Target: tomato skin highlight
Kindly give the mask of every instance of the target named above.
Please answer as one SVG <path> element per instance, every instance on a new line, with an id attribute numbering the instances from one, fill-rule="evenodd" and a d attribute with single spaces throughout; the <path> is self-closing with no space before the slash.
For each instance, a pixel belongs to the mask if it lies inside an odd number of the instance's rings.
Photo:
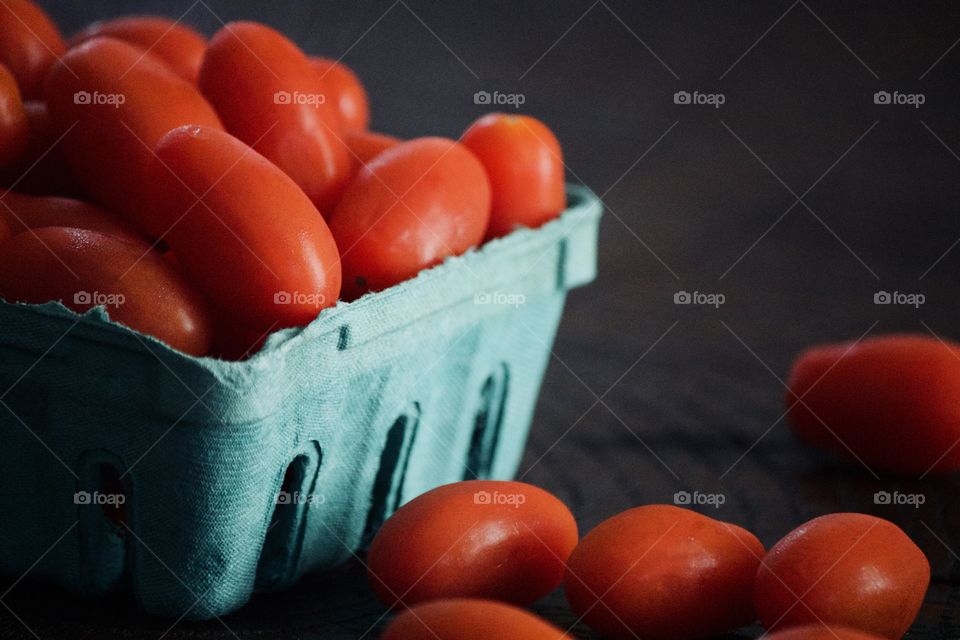
<path id="1" fill-rule="evenodd" d="M 555 497 L 542 489 L 520 482 L 475 480 L 444 485 L 421 495 L 400 508 L 387 521 L 374 539 L 368 555 L 368 580 L 380 599 L 389 606 L 411 605 L 442 598 L 485 598 L 521 605 L 530 604 L 553 590 L 562 580 L 565 560 L 577 542 L 577 525 L 567 507 Z"/>
<path id="2" fill-rule="evenodd" d="M 338 248 L 320 213 L 295 183 L 275 165 L 235 137 L 217 129 L 187 126 L 170 131 L 157 145 L 150 180 L 155 208 L 166 208 L 169 246 L 185 273 L 216 307 L 251 329 L 271 330 L 307 324 L 324 308 L 336 304 L 341 280 Z"/>
<path id="3" fill-rule="evenodd" d="M 19 89 L 13 76 L 6 67 L 0 64 L 0 167 L 8 167 L 17 161 L 26 150 L 29 139 L 29 120 L 21 96 Z"/>
<path id="4" fill-rule="evenodd" d="M 776 630 L 807 624 L 828 624 L 848 627 L 888 638 L 901 638 L 914 620 L 922 604 L 930 578 L 930 566 L 924 554 L 902 530 L 891 522 L 865 514 L 839 513 L 815 518 L 791 532 L 770 549 L 757 573 L 754 589 L 754 601 L 759 618 L 767 629 Z"/>
<path id="5" fill-rule="evenodd" d="M 762 637 L 766 640 L 887 640 L 879 636 L 844 627 L 832 626 L 827 627 L 820 623 L 813 625 L 807 625 L 785 629 L 771 634 L 767 634 Z"/>
<path id="6" fill-rule="evenodd" d="M 63 227 L 90 230 L 122 239 L 143 242 L 144 238 L 112 214 L 92 204 L 78 200 L 62 197 L 41 197 L 27 195 L 0 189 L 0 219 L 4 219 L 15 233 L 20 233 L 30 228 Z"/>
<path id="7" fill-rule="evenodd" d="M 3 243 L 0 253 L 0 296 L 8 301 L 40 304 L 56 300 L 81 314 L 95 305 L 93 294 L 118 295 L 124 297 L 119 303 L 107 307 L 111 320 L 157 338 L 174 348 L 195 356 L 203 356 L 209 351 L 211 335 L 209 319 L 204 302 L 177 271 L 145 243 L 119 239 L 92 231 L 59 227 L 47 227 L 26 231 Z M 88 301 L 76 296 L 88 293 Z"/>
<path id="8" fill-rule="evenodd" d="M 52 64 L 66 52 L 66 46 L 57 27 L 45 12 L 37 5 L 29 0 L 4 0 L 0 5 L 0 63 L 7 67 L 15 77 L 21 93 L 25 99 L 35 99 L 40 95 L 44 78 Z"/>
<path id="9" fill-rule="evenodd" d="M 949 473 L 960 469 L 960 446 L 953 446 L 960 437 L 960 407 L 952 400 L 960 396 L 960 345 L 918 335 L 893 334 L 865 339 L 857 344 L 824 345 L 806 350 L 796 359 L 789 376 L 785 402 L 790 423 L 799 438 L 821 448 L 851 458 L 855 456 L 871 468 L 916 476 L 928 473 Z"/>
<path id="10" fill-rule="evenodd" d="M 196 84 L 207 43 L 205 38 L 198 32 L 182 23 L 158 16 L 133 15 L 92 23 L 73 36 L 70 41 L 72 47 L 99 36 L 106 36 L 125 41 L 163 60 L 176 73 L 186 81 Z"/>
<path id="11" fill-rule="evenodd" d="M 489 640 L 498 638 L 532 640 L 570 640 L 571 636 L 529 612 L 511 605 L 483 599 L 449 599 L 435 601 L 420 605 L 402 613 L 393 620 L 381 636 L 381 640 Z"/>
<path id="12" fill-rule="evenodd" d="M 153 160 L 152 148 L 162 136 L 175 127 L 188 124 L 219 128 L 220 122 L 212 108 L 194 87 L 171 71 L 162 61 L 132 45 L 112 38 L 97 37 L 72 49 L 52 67 L 45 85 L 45 96 L 56 130 L 66 133 L 62 141 L 69 164 L 84 189 L 97 201 L 129 219 L 149 237 L 161 237 L 166 230 L 160 216 L 148 207 L 149 180 L 147 169 Z M 107 97 L 100 103 L 94 103 L 94 96 L 113 96 L 112 104 Z M 78 94 L 91 98 L 78 101 L 74 96 Z"/>
<path id="13" fill-rule="evenodd" d="M 328 58 L 312 57 L 310 62 L 326 92 L 328 99 L 337 109 L 342 127 L 346 130 L 362 131 L 368 128 L 370 120 L 370 111 L 367 93 L 361 81 L 353 71 L 344 64 Z"/>
<path id="14" fill-rule="evenodd" d="M 350 170 L 350 162 L 340 136 L 339 116 L 334 105 L 328 103 L 316 73 L 305 54 L 287 38 L 267 26 L 251 22 L 232 22 L 218 31 L 211 40 L 201 68 L 199 86 L 221 117 L 227 130 L 284 170 L 304 191 L 323 213 L 330 208 L 344 188 Z"/>
<path id="15" fill-rule="evenodd" d="M 481 242 L 489 219 L 490 191 L 488 180 L 481 164 L 465 147 L 445 138 L 420 138 L 399 144 L 381 153 L 362 169 L 344 193 L 329 220 L 330 227 L 342 252 L 345 298 L 351 299 L 370 291 L 378 291 L 414 277 L 421 270 L 438 264 L 448 257 L 461 254 Z"/>
<path id="16" fill-rule="evenodd" d="M 552 131 L 538 120 L 529 116 L 492 113 L 480 118 L 468 127 L 461 140 L 479 159 L 489 175 L 492 193 L 492 209 L 487 238 L 504 236 L 519 227 L 535 228 L 556 217 L 566 208 L 563 157 L 560 145 Z"/>
<path id="17" fill-rule="evenodd" d="M 595 630 L 613 638 L 643 638 L 647 640 L 679 640 L 714 636 L 751 623 L 755 618 L 750 594 L 756 572 L 764 553 L 763 544 L 743 528 L 721 522 L 695 512 L 670 505 L 648 505 L 627 510 L 601 523 L 583 538 L 568 560 L 565 587 L 567 599 L 573 611 Z"/>

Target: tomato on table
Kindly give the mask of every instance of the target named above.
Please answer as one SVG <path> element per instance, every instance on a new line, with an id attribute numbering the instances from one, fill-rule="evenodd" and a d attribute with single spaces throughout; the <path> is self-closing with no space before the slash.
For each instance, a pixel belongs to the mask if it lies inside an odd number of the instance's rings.
<path id="1" fill-rule="evenodd" d="M 145 240 L 134 229 L 112 214 L 90 203 L 65 197 L 41 197 L 27 195 L 0 189 L 0 219 L 4 219 L 15 233 L 19 233 L 29 228 L 56 227 L 64 227 L 90 230 L 119 238 L 141 242 Z"/>
<path id="2" fill-rule="evenodd" d="M 381 636 L 381 640 L 492 640 L 496 639 L 523 640 L 571 640 L 571 636 L 531 613 L 517 607 L 498 602 L 479 599 L 447 599 L 422 604 L 402 613 L 391 622 Z"/>
<path id="3" fill-rule="evenodd" d="M 8 167 L 16 162 L 26 150 L 29 138 L 29 120 L 15 79 L 8 69 L 0 63 L 0 168 Z"/>
<path id="4" fill-rule="evenodd" d="M 361 131 L 367 129 L 370 119 L 370 111 L 367 93 L 361 81 L 351 69 L 342 63 L 328 58 L 313 57 L 309 60 L 317 73 L 325 92 L 326 97 L 336 108 L 339 114 L 341 124 L 345 130 L 352 130 Z"/>
<path id="5" fill-rule="evenodd" d="M 3 0 L 0 4 L 0 63 L 7 67 L 13 74 L 25 99 L 36 99 L 40 94 L 44 78 L 52 64 L 66 52 L 66 46 L 57 27 L 45 12 L 36 4 L 28 0 Z"/>
<path id="6" fill-rule="evenodd" d="M 520 227 L 535 228 L 558 216 L 566 207 L 563 157 L 560 145 L 552 131 L 538 120 L 529 116 L 492 113 L 479 118 L 463 134 L 462 141 L 480 160 L 489 175 L 492 194 L 492 207 L 488 238 L 503 236 Z"/>

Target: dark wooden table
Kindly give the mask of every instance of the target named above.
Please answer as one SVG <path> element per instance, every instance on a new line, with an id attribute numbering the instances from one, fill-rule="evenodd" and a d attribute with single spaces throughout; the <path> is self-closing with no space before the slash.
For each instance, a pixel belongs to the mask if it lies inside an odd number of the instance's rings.
<path id="1" fill-rule="evenodd" d="M 523 94 L 525 110 L 554 126 L 565 146 L 570 180 L 591 186 L 609 206 L 601 234 L 601 276 L 593 286 L 572 293 L 546 380 L 520 476 L 566 499 L 585 532 L 607 516 L 637 504 L 672 501 L 677 491 L 722 493 L 727 500 L 710 514 L 745 525 L 769 545 L 802 521 L 827 512 L 853 510 L 881 515 L 900 524 L 927 553 L 933 568 L 933 584 L 909 639 L 960 638 L 960 515 L 957 478 L 899 479 L 825 457 L 793 440 L 782 416 L 783 379 L 794 354 L 811 343 L 900 330 L 960 339 L 957 273 L 960 266 L 960 121 L 957 117 L 960 59 L 960 6 L 954 3 L 704 2 L 667 3 L 615 1 L 446 3 L 402 0 L 371 3 L 269 1 L 51 0 L 44 3 L 69 32 L 94 19 L 137 10 L 173 15 L 212 33 L 224 20 L 263 19 L 292 35 L 307 51 L 340 57 L 357 69 L 371 88 L 375 128 L 404 136 L 457 134 L 487 107 L 473 104 L 476 90 Z M 204 625 L 143 618 L 125 597 L 83 601 L 24 579 L 2 600 L 0 637 L 6 638 L 257 638 L 373 638 L 383 609 L 372 599 L 358 565 L 311 577 L 287 593 L 258 596 L 239 613 Z M 875 491 L 923 493 L 920 508 L 875 505 Z M 876 291 L 923 293 L 920 307 L 873 304 Z M 678 291 L 724 294 L 722 307 L 673 304 Z M 561 625 L 573 620 L 557 592 L 535 608 Z M 877 91 L 924 95 L 922 106 L 874 104 Z M 723 94 L 723 105 L 674 104 L 677 91 Z M 757 637 L 758 627 L 736 637 Z M 576 634 L 594 638 L 582 625 Z"/>

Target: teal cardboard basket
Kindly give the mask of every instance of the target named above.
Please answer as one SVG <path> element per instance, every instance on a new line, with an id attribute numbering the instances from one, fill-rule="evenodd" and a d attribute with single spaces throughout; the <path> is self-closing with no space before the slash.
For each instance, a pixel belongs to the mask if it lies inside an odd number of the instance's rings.
<path id="1" fill-rule="evenodd" d="M 519 230 L 389 289 L 323 311 L 310 326 L 274 333 L 260 352 L 243 363 L 191 357 L 108 320 L 100 308 L 79 316 L 56 302 L 43 305 L 0 304 L 0 572 L 51 581 L 88 596 L 128 587 L 144 611 L 161 616 L 205 619 L 238 609 L 257 591 L 285 588 L 306 572 L 334 567 L 362 548 L 397 506 L 438 485 L 474 477 L 508 479 L 517 471 L 567 291 L 594 279 L 601 201 L 585 188 L 570 186 L 568 211 L 537 230 Z"/>

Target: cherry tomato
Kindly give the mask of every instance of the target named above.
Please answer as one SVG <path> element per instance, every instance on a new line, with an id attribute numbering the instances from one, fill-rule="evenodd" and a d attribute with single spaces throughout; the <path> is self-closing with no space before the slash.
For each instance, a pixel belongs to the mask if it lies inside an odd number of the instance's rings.
<path id="1" fill-rule="evenodd" d="M 56 26 L 41 8 L 29 0 L 3 0 L 0 4 L 0 63 L 6 66 L 16 78 L 22 95 L 27 99 L 33 99 L 39 97 L 45 75 L 52 64 L 65 53 L 66 47 L 61 35 Z"/>
<path id="2" fill-rule="evenodd" d="M 363 85 L 357 76 L 348 66 L 331 59 L 315 57 L 310 60 L 326 92 L 327 99 L 333 103 L 337 109 L 343 128 L 349 130 L 365 130 L 369 126 L 370 116 L 368 97 Z"/>
<path id="3" fill-rule="evenodd" d="M 447 484 L 421 495 L 400 508 L 389 518 L 373 541 L 368 556 L 368 578 L 379 598 L 389 606 L 407 605 L 443 598 L 487 598 L 522 605 L 532 603 L 556 588 L 562 580 L 565 560 L 578 541 L 576 522 L 566 506 L 550 493 L 531 485 L 519 482 L 478 480 Z"/>
<path id="4" fill-rule="evenodd" d="M 566 201 L 562 152 L 556 137 L 542 122 L 529 116 L 492 113 L 479 118 L 464 133 L 461 142 L 477 155 L 489 175 L 492 193 L 492 208 L 488 238 L 506 235 L 518 227 L 537 227 L 559 215 L 566 207 Z"/>
<path id="5" fill-rule="evenodd" d="M 11 165 L 19 159 L 26 149 L 29 137 L 29 122 L 16 81 L 7 68 L 0 64 L 0 167 L 6 167 Z"/>
<path id="6" fill-rule="evenodd" d="M 316 72 L 303 52 L 293 43 L 270 27 L 250 22 L 234 22 L 225 26 L 211 40 L 201 68 L 199 83 L 201 89 L 217 110 L 229 132 L 250 145 L 286 172 L 306 193 L 322 212 L 327 210 L 343 190 L 351 166 L 346 150 L 339 139 L 340 124 L 336 108 L 327 102 Z"/>
<path id="7" fill-rule="evenodd" d="M 221 130 L 186 125 L 170 132 L 156 146 L 157 161 L 153 163 L 149 182 L 153 185 L 155 206 L 166 208 L 169 246 L 186 274 L 217 308 L 231 314 L 234 320 L 252 329 L 271 330 L 308 324 L 324 308 L 336 304 L 341 278 L 337 246 L 321 215 L 297 185 L 275 165 L 242 142 Z"/>
<path id="8" fill-rule="evenodd" d="M 57 227 L 47 227 L 24 232 L 5 242 L 0 253 L 0 297 L 10 301 L 40 304 L 55 300 L 80 313 L 98 305 L 104 305 L 111 319 L 147 335 L 152 336 L 185 353 L 201 356 L 208 352 L 210 341 L 209 319 L 203 302 L 177 271 L 145 243 L 119 239 L 92 231 Z"/>
<path id="9" fill-rule="evenodd" d="M 175 127 L 186 124 L 220 127 L 219 120 L 209 105 L 193 86 L 172 72 L 166 64 L 130 44 L 112 38 L 98 37 L 71 49 L 50 71 L 45 86 L 45 95 L 56 129 L 66 133 L 62 142 L 70 165 L 79 181 L 94 199 L 128 218 L 150 237 L 160 237 L 166 231 L 161 214 L 151 211 L 145 202 L 148 189 L 147 167 L 153 159 L 152 148 L 162 136 Z"/>
<path id="10" fill-rule="evenodd" d="M 754 602 L 761 621 L 767 629 L 772 630 L 807 624 L 824 624 L 846 626 L 888 638 L 901 638 L 914 620 L 923 601 L 930 577 L 930 566 L 924 554 L 899 527 L 888 521 L 864 514 L 840 513 L 819 517 L 798 527 L 770 549 L 757 573 L 754 591 Z"/>
<path id="11" fill-rule="evenodd" d="M 380 154 L 363 168 L 344 193 L 328 222 L 342 252 L 345 293 L 350 299 L 368 291 L 381 290 L 413 277 L 421 270 L 438 264 L 449 256 L 461 254 L 480 243 L 489 219 L 490 189 L 483 167 L 465 147 L 445 138 L 421 138 L 397 145 Z"/>
<path id="12" fill-rule="evenodd" d="M 420 605 L 401 614 L 393 620 L 381 636 L 381 640 L 490 640 L 494 639 L 537 640 L 572 640 L 570 636 L 551 624 L 524 610 L 507 604 L 482 599 L 450 599 L 436 601 Z"/>
<path id="13" fill-rule="evenodd" d="M 0 189 L 0 217 L 8 223 L 15 233 L 19 233 L 29 228 L 56 227 L 64 227 L 91 230 L 119 238 L 143 242 L 143 238 L 135 231 L 111 214 L 87 202 L 61 197 L 39 197 L 26 195 Z"/>
<path id="14" fill-rule="evenodd" d="M 180 76 L 191 83 L 196 84 L 203 56 L 206 49 L 206 39 L 193 29 L 181 23 L 166 18 L 153 16 L 128 16 L 90 24 L 71 39 L 72 47 L 98 36 L 107 36 L 128 42 L 162 59 Z"/>
<path id="15" fill-rule="evenodd" d="M 822 624 L 799 626 L 762 636 L 766 640 L 887 640 L 882 637 L 848 628 L 835 626 L 826 626 Z"/>
<path id="16" fill-rule="evenodd" d="M 960 345 L 942 342 L 934 337 L 895 334 L 865 340 L 855 345 L 828 345 L 809 349 L 799 356 L 790 374 L 786 402 L 789 418 L 797 434 L 803 439 L 821 448 L 859 459 L 871 467 L 904 474 L 919 475 L 929 472 L 945 473 L 960 470 L 960 446 L 954 446 L 960 437 L 960 407 L 953 399 L 960 397 Z"/>
<path id="17" fill-rule="evenodd" d="M 73 196 L 80 195 L 82 191 L 67 163 L 60 132 L 56 130 L 51 121 L 46 104 L 39 101 L 25 101 L 24 108 L 28 121 L 29 135 L 26 148 L 15 163 L 0 171 L 0 185 L 25 193 L 36 195 L 52 195 Z"/>
<path id="18" fill-rule="evenodd" d="M 615 638 L 641 638 L 645 640 L 698 638 L 717 635 L 751 623 L 755 618 L 749 592 L 765 549 L 756 537 L 740 527 L 721 522 L 695 512 L 668 505 L 651 505 L 631 509 L 604 521 L 583 538 L 569 559 L 565 583 L 567 599 L 575 613 L 600 633 Z"/>

